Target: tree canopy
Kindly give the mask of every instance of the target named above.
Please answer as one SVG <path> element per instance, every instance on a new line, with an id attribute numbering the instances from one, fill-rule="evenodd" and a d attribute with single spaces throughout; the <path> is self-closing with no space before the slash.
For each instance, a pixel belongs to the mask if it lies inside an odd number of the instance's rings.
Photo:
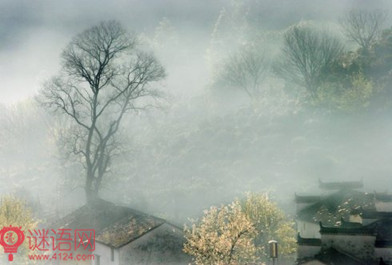
<path id="1" fill-rule="evenodd" d="M 353 9 L 346 14 L 341 20 L 341 24 L 343 31 L 347 38 L 356 43 L 365 51 L 369 51 L 372 45 L 374 45 L 379 38 L 381 34 L 383 28 L 382 28 L 387 16 L 387 13 L 381 10 L 376 10 L 368 11 L 370 10 Z"/>
<path id="2" fill-rule="evenodd" d="M 256 249 L 252 239 L 257 233 L 253 225 L 242 211 L 239 201 L 237 200 L 231 204 L 220 208 L 212 207 L 207 211 L 199 224 L 193 224 L 191 228 L 185 228 L 186 240 L 184 247 L 184 252 L 193 256 L 196 264 L 242 264 L 256 261 L 255 253 Z"/>
<path id="3" fill-rule="evenodd" d="M 204 215 L 200 222 L 194 222 L 191 228 L 185 228 L 185 232 L 187 241 L 184 246 L 184 251 L 194 257 L 196 264 L 242 264 L 256 262 L 263 262 L 268 261 L 268 241 L 272 239 L 278 240 L 280 247 L 280 254 L 287 257 L 296 251 L 293 224 L 288 220 L 280 209 L 272 202 L 268 198 L 265 194 L 248 194 L 247 198 L 241 201 L 237 200 L 230 204 L 219 208 L 215 207 L 211 207 Z"/>
<path id="4" fill-rule="evenodd" d="M 278 70 L 282 77 L 300 86 L 305 87 L 308 95 L 313 99 L 317 98 L 318 89 L 325 76 L 325 70 L 336 60 L 343 54 L 344 47 L 340 40 L 327 32 L 318 31 L 313 28 L 305 26 L 292 26 L 284 35 L 283 46 L 282 50 L 283 58 Z"/>

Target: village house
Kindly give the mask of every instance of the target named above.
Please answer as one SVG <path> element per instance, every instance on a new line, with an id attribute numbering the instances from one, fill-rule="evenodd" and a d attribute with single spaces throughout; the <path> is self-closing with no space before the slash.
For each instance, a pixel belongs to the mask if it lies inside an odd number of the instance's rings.
<path id="1" fill-rule="evenodd" d="M 80 229 L 95 229 L 95 249 L 78 250 L 80 252 L 72 254 L 74 258 L 79 254 L 94 257 L 88 259 L 79 261 L 74 259 L 72 263 L 58 261 L 58 264 L 93 265 L 117 265 L 140 264 L 187 264 L 191 261 L 190 257 L 182 252 L 184 237 L 182 229 L 164 220 L 124 206 L 120 206 L 104 200 L 100 199 L 93 203 L 87 204 L 58 220 L 52 226 L 57 228 Z"/>
<path id="2" fill-rule="evenodd" d="M 325 183 L 320 181 L 320 188 L 325 194 L 314 196 L 302 196 L 296 194 L 295 199 L 297 207 L 296 222 L 298 235 L 297 264 L 310 265 L 332 264 L 337 265 L 365 264 L 369 265 L 386 264 L 392 264 L 392 195 L 384 193 L 367 193 L 360 190 L 364 187 L 362 182 L 339 182 Z"/>

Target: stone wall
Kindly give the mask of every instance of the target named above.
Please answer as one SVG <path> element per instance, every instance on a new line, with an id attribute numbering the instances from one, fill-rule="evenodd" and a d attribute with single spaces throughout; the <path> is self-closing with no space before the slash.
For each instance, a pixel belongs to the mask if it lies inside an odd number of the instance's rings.
<path id="1" fill-rule="evenodd" d="M 360 259 L 366 260 L 373 259 L 374 255 L 375 236 L 365 235 L 356 235 L 334 234 L 323 234 L 321 239 L 322 243 L 321 242 L 322 248 L 328 249 L 332 247 L 339 251 L 339 250 L 346 253 L 350 254 Z"/>

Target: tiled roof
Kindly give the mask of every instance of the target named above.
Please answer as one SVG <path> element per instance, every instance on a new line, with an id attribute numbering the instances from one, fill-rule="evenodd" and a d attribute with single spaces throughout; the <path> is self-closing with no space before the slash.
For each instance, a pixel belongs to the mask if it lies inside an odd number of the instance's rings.
<path id="1" fill-rule="evenodd" d="M 334 193 L 327 196 L 323 197 L 317 202 L 303 209 L 297 213 L 297 219 L 308 222 L 316 223 L 320 220 L 316 220 L 315 218 L 320 209 L 325 208 L 331 213 L 335 213 L 338 209 L 339 205 L 341 205 L 351 198 L 357 201 L 360 201 L 367 198 L 365 196 L 369 195 L 359 191 L 348 189 L 350 190 L 340 190 Z M 373 210 L 374 206 L 375 205 L 371 204 L 373 205 L 367 206 Z M 372 197 L 368 197 L 369 201 L 372 201 Z"/>
<path id="2" fill-rule="evenodd" d="M 120 247 L 138 238 L 146 233 L 163 224 L 165 220 L 152 216 L 130 208 L 122 206 L 100 199 L 93 203 L 87 204 L 69 214 L 57 221 L 51 226 L 55 228 L 88 229 L 95 229 L 96 241 L 100 242 L 115 248 Z"/>
<path id="3" fill-rule="evenodd" d="M 102 243 L 113 247 L 118 248 L 140 237 L 163 224 L 164 221 L 147 216 L 135 215 L 129 215 L 103 229 L 96 239 L 98 241 Z"/>
<path id="4" fill-rule="evenodd" d="M 375 229 L 374 227 L 364 226 L 361 225 L 357 226 L 323 226 L 320 221 L 320 232 L 322 235 L 325 234 L 336 234 L 357 235 L 374 235 L 376 234 Z"/>

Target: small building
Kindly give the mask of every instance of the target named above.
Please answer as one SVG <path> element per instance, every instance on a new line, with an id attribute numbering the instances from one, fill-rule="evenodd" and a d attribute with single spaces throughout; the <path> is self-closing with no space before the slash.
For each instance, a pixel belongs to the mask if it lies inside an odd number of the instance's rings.
<path id="1" fill-rule="evenodd" d="M 340 212 L 340 216 L 344 216 L 348 220 L 353 221 L 357 218 L 355 211 L 364 208 L 375 211 L 373 194 L 370 194 L 352 189 L 346 187 L 348 186 L 343 184 L 343 188 L 337 190 L 333 193 L 329 193 L 323 196 L 302 196 L 296 195 L 296 201 L 297 207 L 296 220 L 297 230 L 301 235 L 302 237 L 309 238 L 320 238 L 321 236 L 319 230 L 319 222 L 321 221 L 325 224 L 332 224 L 340 221 L 340 218 L 336 213 Z M 304 199 L 308 200 L 307 204 L 303 203 Z M 344 207 L 348 207 L 345 210 Z"/>
<path id="2" fill-rule="evenodd" d="M 94 251 L 90 251 L 86 250 L 83 254 L 90 254 L 94 255 L 94 260 L 76 262 L 75 264 L 104 265 L 152 264 L 188 264 L 192 259 L 182 251 L 184 241 L 184 237 L 182 229 L 164 220 L 124 206 L 120 206 L 101 199 L 85 205 L 69 214 L 57 221 L 52 226 L 57 228 L 80 229 L 95 229 L 95 247 Z"/>
<path id="3" fill-rule="evenodd" d="M 392 264 L 392 212 L 390 206 L 392 196 L 387 194 L 369 193 L 356 190 L 362 188 L 361 182 L 335 183 L 320 182 L 320 188 L 330 191 L 324 196 L 300 196 L 296 194 L 295 198 L 297 205 L 297 214 L 296 219 L 298 236 L 297 241 L 297 264 L 316 265 L 324 264 L 337 265 L 365 264 L 369 265 L 386 264 Z"/>

